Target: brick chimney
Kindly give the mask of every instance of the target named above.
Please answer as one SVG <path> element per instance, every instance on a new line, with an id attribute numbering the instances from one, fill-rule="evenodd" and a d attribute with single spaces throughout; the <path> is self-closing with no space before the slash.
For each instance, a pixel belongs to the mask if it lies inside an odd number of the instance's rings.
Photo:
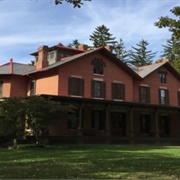
<path id="1" fill-rule="evenodd" d="M 113 46 L 108 45 L 103 47 L 105 48 L 109 51 L 112 52 L 113 50 Z"/>
<path id="2" fill-rule="evenodd" d="M 88 47 L 88 46 L 84 44 L 80 44 L 78 47 L 79 50 L 82 50 L 87 51 Z"/>
<path id="3" fill-rule="evenodd" d="M 10 62 L 10 74 L 13 74 L 13 59 L 11 57 Z"/>
<path id="4" fill-rule="evenodd" d="M 47 56 L 48 58 L 48 46 L 47 46 L 43 45 L 45 46 L 40 46 L 38 49 L 38 59 L 35 65 L 36 65 L 36 69 L 41 69 L 47 67 L 48 65 Z"/>

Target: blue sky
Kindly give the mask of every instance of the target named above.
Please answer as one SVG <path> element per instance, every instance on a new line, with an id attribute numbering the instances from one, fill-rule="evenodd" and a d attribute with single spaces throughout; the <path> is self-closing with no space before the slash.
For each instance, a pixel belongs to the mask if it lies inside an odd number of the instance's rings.
<path id="1" fill-rule="evenodd" d="M 58 44 L 60 41 L 63 45 L 67 45 L 76 39 L 85 44 L 92 45 L 91 41 L 89 41 L 89 37 L 93 32 L 97 26 L 106 25 L 109 29 L 109 31 L 118 41 L 121 37 L 127 50 L 131 49 L 131 46 L 135 46 L 142 39 L 146 40 L 151 44 L 147 47 L 154 52 L 159 51 L 155 59 L 158 59 L 161 51 L 162 51 L 162 44 L 166 44 L 166 40 L 171 36 L 167 29 L 160 29 L 154 26 L 154 22 L 158 20 L 160 16 L 166 16 L 173 17 L 169 10 L 180 5 L 180 0 L 92 0 L 92 2 L 87 2 L 79 9 L 74 7 L 68 3 L 56 6 L 53 0 L 0 0 L 0 65 L 8 62 L 10 58 L 13 58 L 14 62 L 27 63 L 34 59 L 30 54 L 36 51 L 39 46 L 44 45 L 52 46 Z"/>

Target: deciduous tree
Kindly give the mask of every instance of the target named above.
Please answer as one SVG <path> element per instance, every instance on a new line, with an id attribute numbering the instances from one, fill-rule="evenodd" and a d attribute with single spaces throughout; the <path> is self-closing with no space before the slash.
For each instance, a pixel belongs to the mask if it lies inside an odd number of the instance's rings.
<path id="1" fill-rule="evenodd" d="M 167 16 L 159 18 L 159 21 L 155 22 L 155 26 L 159 27 L 160 28 L 168 28 L 168 29 L 171 33 L 171 37 L 168 41 L 167 39 L 167 45 L 163 45 L 164 49 L 163 53 L 163 57 L 167 58 L 169 59 L 171 64 L 176 70 L 180 72 L 180 6 L 177 6 L 170 10 L 173 15 L 174 13 L 175 17 L 176 18 L 171 18 Z"/>
<path id="2" fill-rule="evenodd" d="M 76 7 L 80 8 L 83 4 L 83 2 L 88 1 L 92 1 L 90 0 L 55 0 L 55 3 L 56 5 L 61 4 L 65 1 L 68 3 L 70 3 L 74 5 L 74 9 Z"/>
<path id="3" fill-rule="evenodd" d="M 23 107 L 22 100 L 21 98 L 2 98 L 0 104 L 0 132 L 1 134 L 7 136 L 5 135 L 13 134 L 16 136 L 21 136 L 24 130 L 23 111 L 24 111 Z"/>
<path id="4" fill-rule="evenodd" d="M 5 135 L 14 133 L 14 134 L 23 136 L 24 134 L 25 126 L 25 122 L 27 123 L 29 127 L 33 132 L 36 138 L 36 143 L 39 143 L 39 138 L 40 134 L 43 130 L 48 128 L 51 120 L 54 118 L 54 119 L 63 120 L 67 120 L 75 118 L 74 113 L 73 106 L 69 105 L 61 105 L 61 103 L 56 101 L 52 101 L 51 99 L 46 99 L 42 97 L 40 97 L 34 96 L 36 97 L 18 98 L 4 98 L 0 104 L 0 132 Z"/>
<path id="5" fill-rule="evenodd" d="M 175 37 L 179 42 L 180 38 L 180 6 L 177 6 L 170 10 L 171 12 L 172 13 L 177 17 L 175 18 L 174 19 L 167 16 L 163 17 L 161 17 L 160 16 L 159 21 L 155 22 L 155 26 L 159 27 L 160 28 L 168 28 L 170 32 L 172 32 L 173 37 Z"/>

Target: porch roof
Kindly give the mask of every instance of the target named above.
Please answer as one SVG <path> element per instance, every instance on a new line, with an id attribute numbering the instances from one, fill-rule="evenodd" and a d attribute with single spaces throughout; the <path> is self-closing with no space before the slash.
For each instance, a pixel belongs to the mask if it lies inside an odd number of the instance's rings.
<path id="1" fill-rule="evenodd" d="M 97 99 L 89 98 L 70 97 L 66 96 L 60 96 L 52 95 L 42 94 L 38 96 L 41 96 L 45 98 L 50 98 L 51 100 L 58 101 L 70 102 L 74 103 L 78 103 L 82 104 L 84 103 L 99 104 L 103 104 L 107 106 L 109 105 L 112 106 L 114 105 L 127 107 L 134 108 L 132 107 L 141 108 L 154 108 L 152 109 L 156 110 L 160 109 L 168 111 L 171 110 L 175 110 L 180 112 L 180 107 L 164 105 L 151 104 L 147 104 L 131 102 L 120 101 L 112 100 Z"/>

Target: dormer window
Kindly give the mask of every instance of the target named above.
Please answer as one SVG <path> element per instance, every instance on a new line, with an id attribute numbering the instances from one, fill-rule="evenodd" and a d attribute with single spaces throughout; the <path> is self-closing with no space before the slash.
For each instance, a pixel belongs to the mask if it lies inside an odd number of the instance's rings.
<path id="1" fill-rule="evenodd" d="M 95 74 L 103 75 L 104 71 L 103 73 L 103 69 L 105 65 L 102 59 L 100 59 L 94 58 L 96 59 L 92 60 L 92 65 L 94 66 L 93 71 L 94 75 Z"/>
<path id="2" fill-rule="evenodd" d="M 52 51 L 48 53 L 48 60 L 56 59 L 55 58 L 55 51 Z"/>
<path id="3" fill-rule="evenodd" d="M 166 84 L 167 80 L 167 76 L 166 78 L 167 74 L 166 72 L 159 72 L 160 83 Z"/>

